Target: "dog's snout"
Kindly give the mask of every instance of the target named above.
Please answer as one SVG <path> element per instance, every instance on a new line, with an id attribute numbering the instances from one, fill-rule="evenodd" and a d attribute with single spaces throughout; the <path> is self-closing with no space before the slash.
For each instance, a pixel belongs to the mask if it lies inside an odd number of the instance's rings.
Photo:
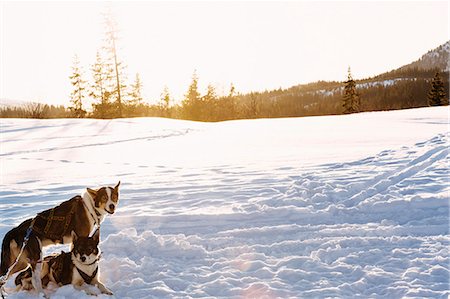
<path id="1" fill-rule="evenodd" d="M 112 212 L 113 210 L 114 212 L 115 206 L 114 204 L 110 204 L 109 207 L 109 208 Z"/>
<path id="2" fill-rule="evenodd" d="M 86 261 L 86 257 L 85 256 L 81 256 L 81 258 L 80 258 L 82 262 L 85 262 Z"/>

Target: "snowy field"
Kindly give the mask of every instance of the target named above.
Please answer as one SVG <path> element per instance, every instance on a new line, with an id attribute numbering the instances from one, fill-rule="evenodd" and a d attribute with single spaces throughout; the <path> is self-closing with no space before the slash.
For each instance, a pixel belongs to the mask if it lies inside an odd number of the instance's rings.
<path id="1" fill-rule="evenodd" d="M 438 107 L 340 116 L 232 121 L 219 123 L 201 123 L 153 118 L 106 120 L 45 120 L 1 119 L 1 140 L 0 239 L 14 226 L 37 213 L 81 193 L 84 188 L 115 184 L 121 179 L 121 200 L 117 212 L 103 223 L 101 233 L 103 257 L 100 264 L 101 279 L 115 294 L 115 298 L 165 298 L 212 297 L 235 298 L 381 298 L 424 297 L 447 298 L 449 293 L 449 107 Z M 90 298 L 68 286 L 51 290 L 52 298 Z M 11 298 L 37 298 L 36 293 L 12 292 L 13 278 L 6 284 Z M 47 252 L 62 249 L 52 247 Z"/>

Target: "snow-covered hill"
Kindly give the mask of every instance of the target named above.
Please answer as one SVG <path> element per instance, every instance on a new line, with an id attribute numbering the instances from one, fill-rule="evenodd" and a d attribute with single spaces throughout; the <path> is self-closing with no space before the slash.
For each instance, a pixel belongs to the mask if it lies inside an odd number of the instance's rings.
<path id="1" fill-rule="evenodd" d="M 309 297 L 372 298 L 428 297 L 445 298 L 449 295 L 449 229 L 448 106 L 387 112 L 365 113 L 351 115 L 302 118 L 246 120 L 217 123 L 200 123 L 152 118 L 107 120 L 45 120 L 1 119 L 1 143 L 0 238 L 15 225 L 38 212 L 80 193 L 83 189 L 122 181 L 121 201 L 117 213 L 105 220 L 101 233 L 103 256 L 101 263 L 101 278 L 114 292 L 116 298 L 222 297 L 227 298 L 301 298 Z M 51 290 L 52 298 L 91 298 L 68 286 Z M 33 298 L 34 293 L 11 293 L 10 298 Z M 10 279 L 7 290 L 14 287 Z M 52 247 L 47 252 L 61 249 Z"/>
<path id="2" fill-rule="evenodd" d="M 450 71 L 449 54 L 450 56 L 450 41 L 447 41 L 446 43 L 434 49 L 429 51 L 425 54 L 419 59 L 401 68 L 402 69 L 416 68 L 425 70 L 434 69 L 439 69 L 443 71 Z"/>

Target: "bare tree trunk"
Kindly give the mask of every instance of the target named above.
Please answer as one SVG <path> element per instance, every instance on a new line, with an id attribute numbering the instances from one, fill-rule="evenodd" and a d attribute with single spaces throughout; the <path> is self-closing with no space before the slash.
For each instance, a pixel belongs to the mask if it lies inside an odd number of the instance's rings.
<path id="1" fill-rule="evenodd" d="M 118 109 L 119 117 L 122 117 L 122 108 L 120 82 L 118 67 L 116 49 L 114 37 L 112 41 L 113 45 L 113 51 L 115 67 L 116 77 L 117 90 L 118 98 L 117 100 L 118 104 Z"/>

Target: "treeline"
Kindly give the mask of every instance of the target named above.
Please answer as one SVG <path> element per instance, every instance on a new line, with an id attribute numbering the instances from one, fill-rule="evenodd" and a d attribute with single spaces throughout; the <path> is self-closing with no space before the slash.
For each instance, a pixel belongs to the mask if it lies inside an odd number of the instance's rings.
<path id="1" fill-rule="evenodd" d="M 205 93 L 201 94 L 198 88 L 199 77 L 195 74 L 181 103 L 175 105 L 167 89 L 163 91 L 160 101 L 156 104 L 149 104 L 143 99 L 136 101 L 123 101 L 122 106 L 122 117 L 163 117 L 201 121 L 218 121 L 238 119 L 312 116 L 338 114 L 344 114 L 342 103 L 344 94 L 344 82 L 327 82 L 321 81 L 289 88 L 243 94 L 236 92 L 233 85 L 226 96 L 218 96 L 214 87 L 209 85 Z M 436 70 L 426 70 L 410 69 L 390 72 L 370 79 L 356 80 L 356 89 L 359 95 L 359 111 L 367 111 L 390 110 L 421 107 L 429 106 L 428 97 Z M 7 107 L 0 109 L 0 117 L 23 117 L 44 118 L 73 117 L 73 111 L 62 106 L 52 106 L 40 104 L 30 104 L 22 107 Z M 114 118 L 117 108 L 113 102 L 109 103 L 111 114 L 106 110 L 95 110 L 84 115 L 85 117 L 102 118 Z M 449 96 L 449 72 L 441 72 L 445 96 Z M 100 111 L 105 114 L 99 115 Z"/>
<path id="2" fill-rule="evenodd" d="M 233 85 L 226 96 L 218 96 L 216 91 L 212 84 L 208 86 L 206 93 L 201 94 L 198 89 L 198 77 L 195 73 L 182 102 L 174 105 L 167 88 L 163 92 L 158 104 L 148 104 L 142 99 L 122 102 L 122 117 L 163 117 L 201 121 L 219 121 L 235 119 L 289 117 L 327 115 L 344 113 L 342 103 L 344 92 L 344 84 L 339 82 L 327 82 L 321 81 L 289 88 L 243 94 L 236 91 Z M 431 82 L 436 70 L 427 70 L 409 69 L 391 72 L 369 79 L 356 81 L 356 88 L 360 97 L 359 111 L 367 111 L 390 110 L 421 107 L 428 106 L 428 94 L 431 88 Z M 73 110 L 67 109 L 62 106 L 52 106 L 41 104 L 29 104 L 22 107 L 5 107 L 0 109 L 0 117 L 55 118 L 74 117 Z M 82 116 L 96 118 L 114 118 L 118 109 L 115 102 L 104 102 L 102 109 L 98 109 Z M 445 96 L 449 96 L 449 72 L 442 72 L 442 78 Z"/>
<path id="3" fill-rule="evenodd" d="M 62 105 L 57 106 L 39 103 L 28 103 L 23 105 L 10 107 L 9 106 L 1 107 L 0 110 L 0 118 L 33 118 L 38 119 L 61 118 L 67 118 L 71 117 L 70 111 Z"/>

